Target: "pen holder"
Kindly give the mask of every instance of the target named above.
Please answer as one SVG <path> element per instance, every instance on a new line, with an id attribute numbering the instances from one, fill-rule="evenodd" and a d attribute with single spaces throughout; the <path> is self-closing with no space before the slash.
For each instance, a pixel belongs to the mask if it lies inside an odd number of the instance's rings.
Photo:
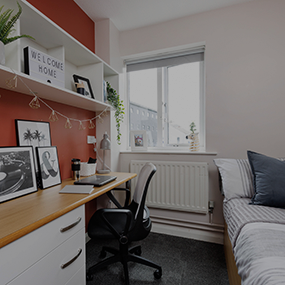
<path id="1" fill-rule="evenodd" d="M 97 163 L 93 163 L 81 162 L 80 175 L 81 176 L 88 176 L 92 175 L 96 173 L 96 169 Z"/>

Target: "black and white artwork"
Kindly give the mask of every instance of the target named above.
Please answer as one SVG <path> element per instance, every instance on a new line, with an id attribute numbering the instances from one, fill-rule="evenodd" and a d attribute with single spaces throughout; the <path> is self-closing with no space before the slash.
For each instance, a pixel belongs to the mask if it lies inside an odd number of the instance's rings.
<path id="1" fill-rule="evenodd" d="M 57 149 L 54 145 L 50 147 L 36 147 L 37 159 L 39 174 L 40 188 L 43 189 L 53 186 L 54 186 L 61 183 L 61 177 L 60 173 L 58 157 L 57 153 Z"/>
<path id="2" fill-rule="evenodd" d="M 37 184 L 36 180 L 34 160 L 32 147 L 0 147 L 0 202 L 6 201 L 17 197 L 37 191 Z"/>
<path id="3" fill-rule="evenodd" d="M 42 146 L 51 146 L 50 126 L 49 122 L 36 121 L 22 120 L 15 120 L 16 125 L 16 129 L 17 141 L 18 146 L 32 146 L 33 148 L 34 153 L 34 157 L 36 157 L 35 147 Z M 37 174 L 38 174 L 38 169 L 37 164 L 35 165 Z"/>

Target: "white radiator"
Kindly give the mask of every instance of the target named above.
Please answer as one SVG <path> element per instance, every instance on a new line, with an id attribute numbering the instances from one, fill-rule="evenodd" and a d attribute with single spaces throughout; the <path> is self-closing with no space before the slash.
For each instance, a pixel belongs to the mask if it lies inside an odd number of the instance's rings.
<path id="1" fill-rule="evenodd" d="M 148 207 L 159 208 L 181 211 L 186 211 L 206 214 L 208 211 L 208 164 L 204 162 L 183 162 L 161 161 L 150 161 L 156 166 L 157 170 L 151 181 L 147 196 L 146 203 Z M 147 161 L 139 160 L 131 160 L 130 172 L 139 174 L 140 170 Z M 135 189 L 136 178 L 132 180 L 132 189 Z"/>

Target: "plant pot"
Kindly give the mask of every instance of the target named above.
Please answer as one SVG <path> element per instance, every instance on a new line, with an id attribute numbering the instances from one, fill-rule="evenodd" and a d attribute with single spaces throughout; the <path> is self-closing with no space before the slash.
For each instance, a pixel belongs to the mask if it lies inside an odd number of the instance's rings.
<path id="1" fill-rule="evenodd" d="M 5 46 L 1 40 L 0 42 L 0 63 L 1 65 L 5 65 Z"/>

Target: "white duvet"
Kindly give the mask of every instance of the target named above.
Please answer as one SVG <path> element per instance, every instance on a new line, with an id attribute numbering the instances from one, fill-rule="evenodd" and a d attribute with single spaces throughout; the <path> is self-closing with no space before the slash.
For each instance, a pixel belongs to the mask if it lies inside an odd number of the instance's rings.
<path id="1" fill-rule="evenodd" d="M 285 225 L 269 223 L 262 223 L 250 223 L 245 225 L 242 229 L 236 241 L 236 245 L 234 248 L 234 252 L 236 263 L 238 268 L 238 272 L 241 277 L 243 285 L 270 285 L 285 284 Z"/>

